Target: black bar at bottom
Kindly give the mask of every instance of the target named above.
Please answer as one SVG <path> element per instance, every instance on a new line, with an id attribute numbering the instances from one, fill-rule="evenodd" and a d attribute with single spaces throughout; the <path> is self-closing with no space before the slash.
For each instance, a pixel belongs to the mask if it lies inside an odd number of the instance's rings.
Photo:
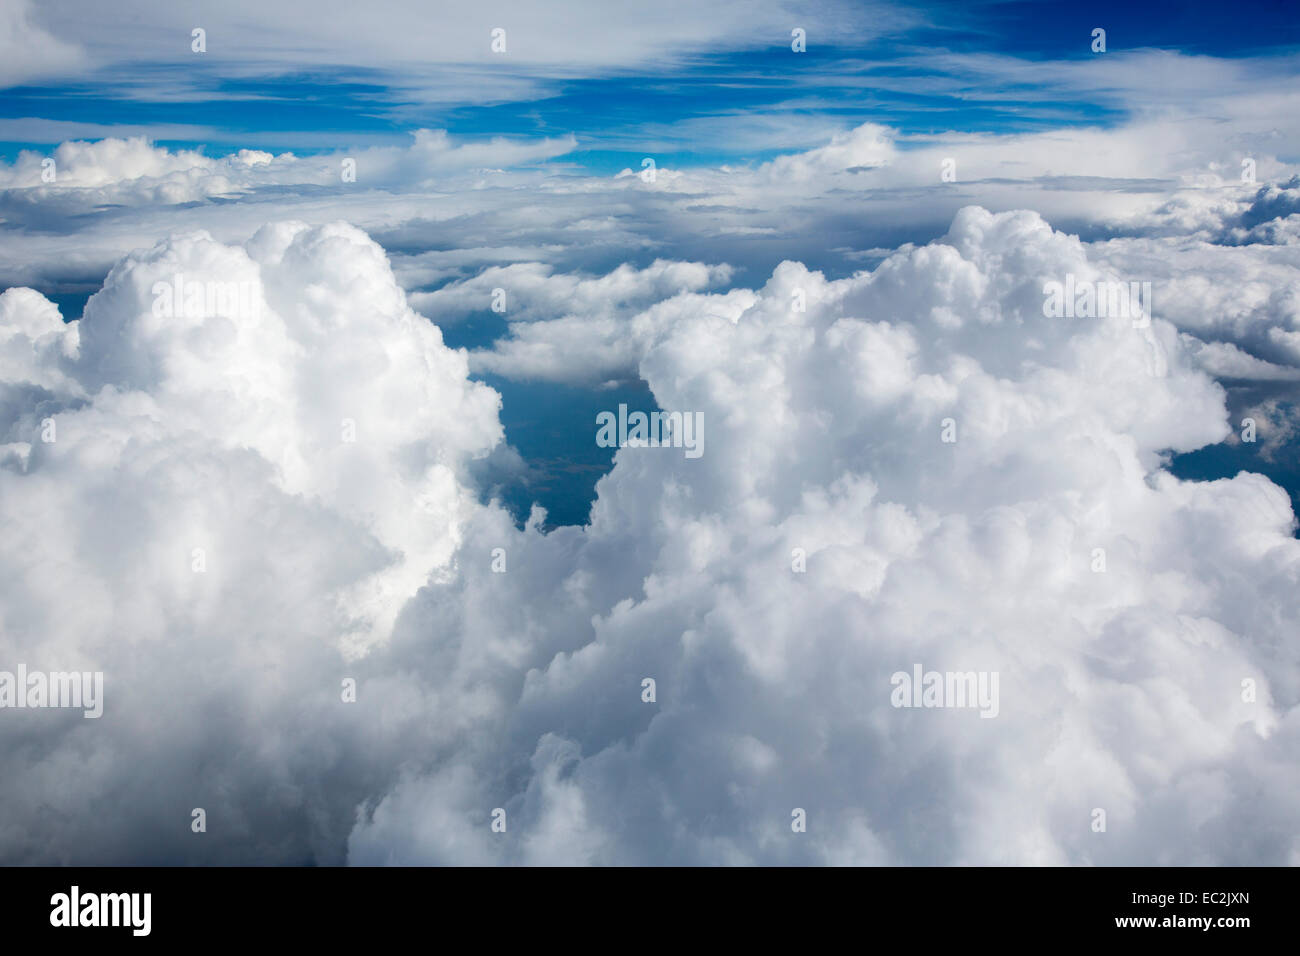
<path id="1" fill-rule="evenodd" d="M 735 945 L 749 939 L 773 946 L 787 939 L 803 948 L 841 934 L 863 942 L 886 930 L 914 937 L 915 944 L 1026 942 L 1104 938 L 1181 946 L 1194 940 L 1218 946 L 1293 937 L 1294 870 L 1245 868 L 1115 869 L 634 869 L 538 870 L 532 869 L 0 868 L 0 916 L 6 941 L 84 942 L 114 938 L 131 945 L 150 942 L 371 943 L 397 932 L 431 932 L 428 942 L 463 946 L 444 934 L 457 928 L 486 943 L 571 944 L 594 932 L 588 944 L 669 945 L 711 937 Z"/>

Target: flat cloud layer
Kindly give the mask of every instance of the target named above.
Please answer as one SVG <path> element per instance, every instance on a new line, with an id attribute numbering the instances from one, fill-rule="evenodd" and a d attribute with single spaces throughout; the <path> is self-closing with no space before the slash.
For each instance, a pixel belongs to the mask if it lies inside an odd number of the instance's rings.
<path id="1" fill-rule="evenodd" d="M 35 709 L 5 714 L 0 858 L 10 862 L 701 863 L 1297 863 L 1300 670 L 1289 642 L 1297 608 L 1300 549 L 1288 496 L 1261 475 L 1183 483 L 1162 470 L 1169 453 L 1224 440 L 1236 427 L 1197 349 L 1167 318 L 1045 318 L 1044 282 L 1128 280 L 1099 248 L 1052 229 L 1038 213 L 967 207 L 938 242 L 895 251 L 873 270 L 836 280 L 784 261 L 761 287 L 710 294 L 722 267 L 667 261 L 608 282 L 530 271 L 540 312 L 556 289 L 573 301 L 572 322 L 599 323 L 606 298 L 652 312 L 620 360 L 648 382 L 661 409 L 703 413 L 703 456 L 672 448 L 621 448 L 584 528 L 517 527 L 502 506 L 478 501 L 471 466 L 502 442 L 496 393 L 469 379 L 469 359 L 409 306 L 381 248 L 352 226 L 272 223 L 241 244 L 187 233 L 121 259 L 76 324 L 30 289 L 0 295 L 0 514 L 7 540 L 0 589 L 0 660 L 105 673 L 105 716 Z M 891 706 L 891 674 L 924 669 L 998 673 L 999 713 Z M 193 307 L 157 303 L 178 281 L 201 289 Z M 190 832 L 194 807 L 207 810 L 208 833 Z M 807 833 L 791 832 L 793 809 L 807 812 Z M 356 703 L 343 702 L 344 679 L 358 681 Z"/>

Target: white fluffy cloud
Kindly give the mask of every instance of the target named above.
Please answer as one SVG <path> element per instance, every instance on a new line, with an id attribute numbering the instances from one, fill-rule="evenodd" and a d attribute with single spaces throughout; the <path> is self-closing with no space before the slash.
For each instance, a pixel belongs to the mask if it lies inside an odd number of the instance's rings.
<path id="1" fill-rule="evenodd" d="M 540 263 L 524 263 L 485 269 L 470 280 L 419 296 L 418 301 L 440 317 L 453 319 L 491 307 L 494 289 L 509 291 L 501 310 L 512 320 L 524 322 L 567 314 L 595 317 L 658 301 L 680 292 L 697 291 L 725 283 L 731 277 L 728 266 L 706 266 L 698 263 L 657 260 L 646 269 L 637 269 L 625 264 L 606 276 L 587 278 L 566 274 L 554 275 L 552 269 Z"/>
<path id="2" fill-rule="evenodd" d="M 621 449 L 584 528 L 517 527 L 501 507 L 479 502 L 469 466 L 501 443 L 496 394 L 469 379 L 468 355 L 444 348 L 438 328 L 411 310 L 379 246 L 348 225 L 270 224 L 239 245 L 183 234 L 120 260 L 78 323 L 63 326 L 51 304 L 27 289 L 0 297 L 5 454 L 0 457 L 0 517 L 9 543 L 0 588 L 2 657 L 35 667 L 105 671 L 105 716 L 98 721 L 47 711 L 11 712 L 2 723 L 0 858 L 17 861 L 692 862 L 1294 863 L 1300 670 L 1287 642 L 1296 615 L 1300 554 L 1287 495 L 1257 474 L 1209 483 L 1180 482 L 1161 469 L 1168 453 L 1222 440 L 1230 431 L 1223 395 L 1169 321 L 1044 318 L 1041 285 L 1051 277 L 1120 278 L 1102 250 L 1052 229 L 1038 214 L 963 209 L 940 242 L 898 250 L 872 271 L 836 281 L 786 261 L 759 288 L 713 293 L 715 267 L 668 261 L 602 281 L 521 267 L 522 305 L 592 324 L 612 302 L 647 313 L 621 360 L 647 380 L 661 408 L 704 413 L 704 456 L 666 448 Z M 913 667 L 1000 673 L 1000 714 L 892 708 L 890 674 Z M 244 284 L 256 306 L 157 315 L 153 303 L 179 273 L 183 282 Z M 208 809 L 207 840 L 189 833 L 191 808 Z M 341 702 L 342 678 L 359 679 L 358 703 Z M 790 831 L 794 807 L 808 811 L 808 833 Z M 657 680 L 657 702 L 641 702 L 642 678 Z M 1091 831 L 1093 808 L 1108 811 L 1107 833 Z M 507 833 L 489 829 L 496 807 L 507 810 Z"/>
<path id="3" fill-rule="evenodd" d="M 1090 238 L 1200 238 L 1216 244 L 1291 244 L 1296 230 L 1290 156 L 1294 132 L 1274 114 L 1262 115 L 1233 101 L 1222 105 L 1234 117 L 1230 136 L 1217 121 L 1198 116 L 1140 116 L 1114 127 L 1006 135 L 943 133 L 918 140 L 872 122 L 838 134 L 823 146 L 758 164 L 679 169 L 659 167 L 653 183 L 636 176 L 592 176 L 563 163 L 563 156 L 581 145 L 568 136 L 480 140 L 453 138 L 439 131 L 418 130 L 409 144 L 348 149 L 338 143 L 327 153 L 310 156 L 245 150 L 220 158 L 152 146 L 142 139 L 65 143 L 47 157 L 30 151 L 0 170 L 0 216 L 4 221 L 0 283 L 52 290 L 96 286 L 116 259 L 173 231 L 204 229 L 222 241 L 240 242 L 265 221 L 289 217 L 317 224 L 344 218 L 376 236 L 395 256 L 394 267 L 408 292 L 425 295 L 449 281 L 475 280 L 484 267 L 534 262 L 559 274 L 605 274 L 628 262 L 645 269 L 656 259 L 727 264 L 745 285 L 759 284 L 783 258 L 802 261 L 844 276 L 906 242 L 925 242 L 943 234 L 957 209 L 974 203 L 996 211 L 1033 207 L 1059 228 Z M 1259 186 L 1241 182 L 1241 159 L 1254 159 Z M 55 158 L 59 180 L 42 182 L 41 159 Z M 356 182 L 344 181 L 341 163 L 356 160 Z M 956 182 L 943 182 L 944 160 L 953 160 Z"/>
<path id="4" fill-rule="evenodd" d="M 1223 391 L 1194 366 L 1168 322 L 1137 330 L 1126 320 L 1050 320 L 1041 314 L 1043 276 L 1102 276 L 1081 242 L 1051 230 L 1037 215 L 963 210 L 943 242 L 893 255 L 872 273 L 834 283 L 789 262 L 731 318 L 685 309 L 643 352 L 638 365 L 663 408 L 704 412 L 706 454 L 694 461 L 671 449 L 623 449 L 601 485 L 589 527 L 541 534 L 483 512 L 466 537 L 453 579 L 430 586 L 413 602 L 390 652 L 416 695 L 476 719 L 449 723 L 435 751 L 367 812 L 349 842 L 355 863 L 698 863 L 1117 863 L 1296 862 L 1295 811 L 1282 799 L 1258 806 L 1255 795 L 1294 787 L 1300 673 L 1286 643 L 1295 610 L 1300 554 L 1287 495 L 1255 474 L 1207 484 L 1178 482 L 1160 468 L 1166 449 L 1190 449 L 1226 436 Z M 892 708 L 890 675 L 919 663 L 938 670 L 998 671 L 1002 712 L 991 721 L 968 712 Z M 794 807 L 809 812 L 808 834 L 790 832 Z M 492 808 L 507 810 L 507 834 L 490 832 Z M 510 555 L 507 574 L 491 572 L 492 547 Z M 642 678 L 656 678 L 658 702 L 641 702 Z M 1107 833 L 1091 831 L 1094 808 L 1108 811 Z M 941 442 L 943 418 L 956 420 L 958 441 Z M 807 552 L 807 572 L 792 571 L 794 548 Z M 1257 682 L 1258 700 L 1243 702 L 1242 680 Z M 807 313 L 790 308 L 796 288 L 807 293 Z M 1097 547 L 1106 550 L 1106 572 L 1094 572 Z M 390 693 L 386 676 L 366 692 Z"/>
<path id="5" fill-rule="evenodd" d="M 7 764 L 0 855 L 9 860 L 257 859 L 253 846 L 279 859 L 340 858 L 340 835 L 362 793 L 353 783 L 380 743 L 360 744 L 339 708 L 341 683 L 357 654 L 386 639 L 402 606 L 430 576 L 445 573 L 476 501 L 465 468 L 501 440 L 496 393 L 468 380 L 465 356 L 444 347 L 438 329 L 408 309 L 380 248 L 353 227 L 282 223 L 261 229 L 243 246 L 225 246 L 202 233 L 176 237 L 118 263 L 80 321 L 65 327 L 49 302 L 26 289 L 0 296 L 5 452 L 0 470 L 0 506 L 7 544 L 0 598 L 0 657 L 35 669 L 104 671 L 106 707 L 101 720 L 65 719 L 57 712 L 8 711 L 0 729 Z M 186 842 L 193 807 L 203 807 L 222 838 L 200 846 Z M 186 292 L 181 300 L 164 297 L 178 281 Z M 238 290 L 214 305 L 205 294 Z M 329 773 L 341 773 L 338 790 L 325 787 Z"/>
<path id="6" fill-rule="evenodd" d="M 444 130 L 419 129 L 406 147 L 377 146 L 310 157 L 242 149 L 218 159 L 193 150 L 168 150 L 140 137 L 64 142 L 48 156 L 24 149 L 12 165 L 0 163 L 0 189 L 33 205 L 61 204 L 68 211 L 89 213 L 107 204 L 170 205 L 249 193 L 261 188 L 321 186 L 359 180 L 366 188 L 433 188 L 446 176 L 520 166 L 562 155 L 575 147 L 574 137 L 516 140 L 500 137 L 481 142 L 453 140 Z M 344 179 L 344 161 L 350 161 L 349 179 Z"/>

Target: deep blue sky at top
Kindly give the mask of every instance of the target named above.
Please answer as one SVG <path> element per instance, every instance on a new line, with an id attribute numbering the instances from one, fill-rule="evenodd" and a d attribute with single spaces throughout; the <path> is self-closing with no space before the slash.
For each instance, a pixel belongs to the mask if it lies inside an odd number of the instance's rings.
<path id="1" fill-rule="evenodd" d="M 383 71 L 319 70 L 237 80 L 204 77 L 190 67 L 185 74 L 209 95 L 180 101 L 121 98 L 100 90 L 95 78 L 0 90 L 0 121 L 36 119 L 105 126 L 158 128 L 153 139 L 168 146 L 203 147 L 214 156 L 244 146 L 303 154 L 380 141 L 404 142 L 413 128 L 445 128 L 455 135 L 577 135 L 581 149 L 564 158 L 602 172 L 635 163 L 645 151 L 640 141 L 655 139 L 657 157 L 679 165 L 759 158 L 824 142 L 823 129 L 846 128 L 871 119 L 920 136 L 945 130 L 1007 132 L 1120 121 L 1124 113 L 1111 99 L 1086 96 L 1045 101 L 1032 76 L 986 90 L 978 83 L 933 90 L 937 69 L 927 61 L 936 52 L 1009 56 L 1032 62 L 1088 58 L 1091 29 L 1105 26 L 1109 50 L 1155 48 L 1232 58 L 1274 54 L 1300 48 L 1300 4 L 1287 0 L 1210 3 L 1101 1 L 1088 3 L 946 2 L 925 4 L 930 26 L 857 44 L 851 36 L 809 36 L 807 54 L 792 56 L 788 36 L 774 36 L 770 47 L 696 55 L 665 70 L 546 80 L 541 98 L 484 104 L 429 104 L 403 97 Z M 772 118 L 767 133 L 737 142 L 726 125 L 710 136 L 708 121 L 716 116 Z M 29 133 L 25 139 L 0 139 L 0 157 L 9 160 L 22 148 L 46 149 L 67 136 L 43 140 Z M 170 138 L 166 132 L 181 125 L 218 131 L 202 139 Z M 178 68 L 158 63 L 159 73 Z M 10 137 L 23 126 L 9 123 Z"/>

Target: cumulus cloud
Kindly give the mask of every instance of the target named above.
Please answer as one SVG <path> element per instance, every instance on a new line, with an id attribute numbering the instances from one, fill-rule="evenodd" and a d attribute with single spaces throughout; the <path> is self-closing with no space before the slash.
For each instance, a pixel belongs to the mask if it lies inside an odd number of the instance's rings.
<path id="1" fill-rule="evenodd" d="M 868 122 L 846 133 L 835 134 L 827 145 L 800 153 L 779 157 L 762 168 L 771 180 L 803 182 L 828 173 L 851 172 L 880 167 L 898 159 L 893 140 L 885 128 Z"/>
<path id="2" fill-rule="evenodd" d="M 2 297 L 5 451 L 0 483 L 7 561 L 0 597 L 4 659 L 47 669 L 105 672 L 105 712 L 99 721 L 46 719 L 51 712 L 6 711 L 4 800 L 12 811 L 0 828 L 0 855 L 9 860 L 341 860 L 340 833 L 361 797 L 355 770 L 374 764 L 337 705 L 351 659 L 387 639 L 400 608 L 430 577 L 445 572 L 475 499 L 466 469 L 501 441 L 497 394 L 468 380 L 464 354 L 444 348 L 438 329 L 409 310 L 379 247 L 351 226 L 267 225 L 242 246 L 225 246 L 200 233 L 174 238 L 119 262 L 80 320 L 64 327 L 52 305 L 30 290 L 11 290 Z M 188 843 L 190 809 L 201 806 L 226 837 L 201 845 Z M 111 826 L 98 819 L 95 805 L 117 807 Z"/>
<path id="3" fill-rule="evenodd" d="M 1293 246 L 1260 245 L 1226 246 L 1194 238 L 1160 239 L 1126 238 L 1093 245 L 1095 257 L 1129 276 L 1153 282 L 1154 310 L 1183 330 L 1205 341 L 1231 344 L 1236 350 L 1264 363 L 1300 368 L 1300 255 Z"/>
<path id="4" fill-rule="evenodd" d="M 1032 205 L 1058 228 L 1090 240 L 1089 255 L 1113 279 L 1153 283 L 1156 313 L 1183 332 L 1194 363 L 1225 383 L 1233 422 L 1293 380 L 1299 247 L 1288 242 L 1293 171 L 1274 156 L 1288 141 L 1262 132 L 1277 120 L 1227 105 L 1235 133 L 1211 136 L 1205 120 L 1146 116 L 1112 127 L 997 136 L 948 133 L 918 139 L 874 123 L 843 132 L 822 147 L 751 165 L 657 169 L 656 177 L 591 175 L 563 162 L 572 138 L 469 139 L 418 130 L 408 144 L 300 156 L 244 150 L 220 158 L 128 140 L 65 144 L 53 153 L 60 179 L 40 182 L 40 155 L 29 153 L 2 171 L 11 186 L 0 192 L 0 284 L 37 287 L 73 317 L 119 257 L 169 234 L 201 228 L 223 243 L 242 243 L 266 220 L 288 217 L 319 225 L 343 218 L 364 228 L 389 251 L 395 275 L 415 309 L 448 329 L 474 316 L 455 338 L 472 346 L 470 372 L 513 380 L 584 386 L 635 383 L 642 358 L 668 327 L 697 310 L 733 322 L 781 260 L 801 261 L 835 279 L 849 276 L 912 244 L 943 235 L 957 209 L 973 201 L 997 211 Z M 525 494 L 514 494 L 527 470 L 504 449 L 487 458 L 478 479 L 526 510 Z M 1259 184 L 1243 183 L 1239 158 L 1250 152 Z M 497 288 L 504 292 L 506 312 L 484 316 Z M 955 161 L 956 183 L 940 179 L 947 158 Z M 340 176 L 344 160 L 355 161 L 356 182 Z M 508 333 L 485 347 L 480 335 L 501 328 Z M 563 516 L 581 513 L 586 502 L 574 502 Z"/>
<path id="5" fill-rule="evenodd" d="M 195 150 L 172 150 L 155 145 L 143 136 L 62 143 L 48 156 L 24 149 L 12 164 L 0 164 L 0 209 L 18 224 L 51 224 L 73 217 L 119 206 L 166 206 L 251 195 L 262 189 L 282 196 L 286 187 L 313 194 L 322 186 L 360 181 L 365 189 L 404 189 L 437 188 L 449 177 L 496 172 L 562 155 L 577 145 L 573 137 L 514 140 L 502 137 L 480 142 L 455 140 L 443 130 L 419 129 L 408 146 L 378 146 L 307 157 L 245 149 L 215 159 Z"/>
<path id="6" fill-rule="evenodd" d="M 342 217 L 375 235 L 394 255 L 394 266 L 407 291 L 425 296 L 449 282 L 472 280 L 485 268 L 532 261 L 562 273 L 605 274 L 626 263 L 645 269 L 657 259 L 728 264 L 735 282 L 758 285 L 783 258 L 802 261 L 841 277 L 878 262 L 889 249 L 942 236 L 957 210 L 973 203 L 999 212 L 1031 206 L 1060 228 L 1087 238 L 1199 239 L 1217 246 L 1291 244 L 1295 214 L 1291 212 L 1290 129 L 1277 130 L 1276 115 L 1236 109 L 1237 99 L 1223 104 L 1233 131 L 1204 116 L 1139 116 L 1114 126 L 997 135 L 948 132 L 918 138 L 872 122 L 833 135 L 824 145 L 757 163 L 676 169 L 661 161 L 652 180 L 631 167 L 618 176 L 587 174 L 562 160 L 579 145 L 572 136 L 467 139 L 422 129 L 404 146 L 340 147 L 314 156 L 244 150 L 217 159 L 192 150 L 166 150 L 141 139 L 65 143 L 48 156 L 29 151 L 0 170 L 0 215 L 7 227 L 0 283 L 52 290 L 98 282 L 119 257 L 172 231 L 201 227 L 223 241 L 240 241 L 271 218 L 293 218 L 319 224 Z M 60 178 L 52 184 L 41 179 L 42 159 L 55 159 Z M 1259 184 L 1242 183 L 1242 160 L 1253 160 Z M 343 161 L 355 162 L 355 182 L 342 177 Z"/>
<path id="7" fill-rule="evenodd" d="M 518 530 L 488 511 L 471 526 L 455 578 L 429 586 L 412 603 L 389 652 L 425 697 L 480 706 L 473 724 L 448 729 L 435 757 L 411 764 L 393 791 L 367 809 L 350 841 L 350 859 L 362 863 L 1150 863 L 1296 862 L 1295 811 L 1274 800 L 1261 820 L 1253 794 L 1292 783 L 1300 673 L 1285 644 L 1300 562 L 1287 495 L 1255 474 L 1207 484 L 1179 482 L 1161 469 L 1165 453 L 1224 438 L 1223 391 L 1193 365 L 1173 327 L 1159 318 L 1146 330 L 1120 319 L 1050 320 L 1040 310 L 1043 275 L 1097 273 L 1082 243 L 1054 231 L 1035 215 L 966 209 L 941 243 L 896 254 L 871 273 L 832 282 L 794 262 L 782 265 L 733 320 L 694 309 L 663 329 L 638 362 L 661 408 L 704 411 L 708 451 L 697 461 L 667 449 L 621 449 L 584 529 Z M 890 676 L 919 662 L 935 669 L 1000 673 L 1000 716 L 892 708 Z M 489 812 L 501 807 L 510 822 L 506 835 L 491 832 Z M 792 808 L 808 811 L 808 834 L 790 832 Z M 492 573 L 490 548 L 509 554 L 508 573 Z M 1094 807 L 1108 810 L 1107 833 L 1091 831 Z M 642 678 L 657 680 L 657 702 L 641 701 Z M 941 441 L 943 418 L 957 424 L 957 442 Z M 1240 682 L 1257 681 L 1259 698 L 1246 704 Z M 807 572 L 792 569 L 795 548 L 806 553 Z M 790 307 L 797 289 L 807 295 L 806 313 Z"/>
<path id="8" fill-rule="evenodd" d="M 508 378 L 593 383 L 637 376 L 637 357 L 680 312 L 719 301 L 696 292 L 726 283 L 732 274 L 729 266 L 656 260 L 643 270 L 625 264 L 599 278 L 554 273 L 547 265 L 534 262 L 487 268 L 472 278 L 447 284 L 435 292 L 414 294 L 411 301 L 426 314 L 445 324 L 490 309 L 510 321 L 513 334 L 497 347 L 471 352 L 471 367 L 476 371 L 500 374 Z M 528 326 L 531 322 L 539 323 L 536 336 Z M 744 301 L 749 294 L 739 290 L 735 296 Z"/>
<path id="9" fill-rule="evenodd" d="M 756 287 L 712 292 L 720 267 L 668 261 L 603 278 L 518 267 L 522 331 L 545 328 L 557 307 L 591 328 L 612 308 L 640 310 L 620 362 L 645 379 L 661 409 L 703 412 L 705 453 L 694 460 L 671 448 L 621 448 L 586 525 L 543 532 L 538 512 L 522 527 L 476 492 L 473 467 L 502 443 L 496 393 L 470 380 L 469 355 L 444 347 L 438 327 L 412 310 L 380 247 L 349 225 L 269 224 L 238 245 L 185 233 L 121 259 L 76 324 L 30 289 L 0 297 L 0 367 L 5 389 L 0 508 L 9 542 L 0 597 L 4 657 L 51 669 L 104 670 L 106 707 L 99 721 L 29 710 L 4 723 L 0 856 L 10 861 L 213 861 L 405 863 L 1170 863 L 1297 862 L 1296 809 L 1279 795 L 1295 788 L 1300 670 L 1288 646 L 1300 560 L 1287 494 L 1257 474 L 1208 483 L 1178 481 L 1164 470 L 1169 453 L 1223 440 L 1230 432 L 1223 394 L 1170 320 L 1045 318 L 1042 284 L 1067 272 L 1093 282 L 1119 277 L 1101 249 L 1052 228 L 1038 214 L 963 208 L 939 242 L 900 249 L 872 270 L 837 279 L 786 261 Z M 919 663 L 929 669 L 1000 673 L 999 715 L 892 707 L 890 675 Z M 176 278 L 236 295 L 217 306 L 155 307 Z M 482 287 L 449 288 L 447 309 L 466 308 Z M 191 808 L 208 808 L 208 841 L 189 833 Z M 807 810 L 808 833 L 790 832 L 792 809 Z M 357 703 L 341 701 L 342 678 L 358 679 Z M 1092 832 L 1093 808 L 1108 810 L 1107 833 Z M 506 811 L 506 833 L 491 831 L 493 809 Z M 656 702 L 641 700 L 645 677 L 656 680 Z"/>
<path id="10" fill-rule="evenodd" d="M 1107 282 L 1151 282 L 1154 313 L 1182 330 L 1196 362 L 1216 378 L 1291 381 L 1300 373 L 1300 256 L 1293 246 L 1268 244 L 1222 245 L 1197 235 L 1116 239 L 1084 243 L 1093 262 L 1105 267 Z M 746 290 L 736 289 L 726 297 L 698 297 L 688 293 L 666 296 L 638 310 L 634 302 L 608 300 L 603 308 L 573 308 L 553 296 L 540 314 L 533 288 L 544 268 L 537 265 L 513 265 L 448 285 L 420 301 L 432 307 L 456 304 L 461 312 L 488 302 L 491 286 L 521 292 L 525 305 L 506 336 L 472 355 L 474 367 L 511 378 L 585 382 L 628 374 L 665 326 L 679 314 L 702 308 L 733 321 L 749 304 Z M 602 281 L 586 283 L 592 292 L 616 286 L 619 274 L 612 273 Z M 1044 281 L 1063 282 L 1068 271 L 1044 275 Z M 953 307 L 947 303 L 935 307 L 945 311 Z"/>

